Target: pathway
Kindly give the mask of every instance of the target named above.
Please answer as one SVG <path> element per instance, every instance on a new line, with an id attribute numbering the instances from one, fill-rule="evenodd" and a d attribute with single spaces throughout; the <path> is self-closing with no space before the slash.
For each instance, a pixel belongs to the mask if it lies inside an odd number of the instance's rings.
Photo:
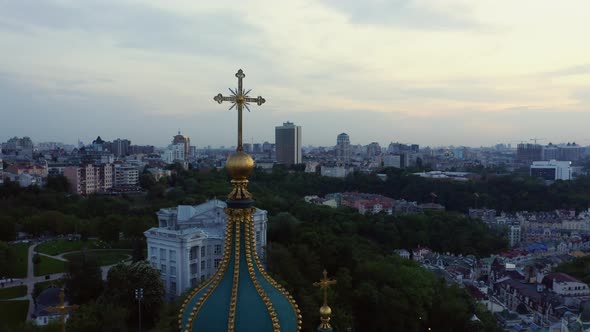
<path id="1" fill-rule="evenodd" d="M 5 287 L 10 287 L 24 285 L 27 287 L 27 295 L 25 296 L 6 300 L 29 300 L 29 306 L 27 318 L 31 319 L 35 309 L 32 294 L 35 284 L 40 282 L 59 279 L 65 276 L 67 273 L 61 273 L 39 276 L 34 276 L 34 269 L 33 258 L 35 254 L 35 248 L 41 243 L 36 243 L 28 247 L 27 277 L 24 279 L 15 279 L 11 282 L 5 283 Z M 106 266 L 101 266 L 102 278 L 105 281 L 110 269 L 117 264 Z M 38 254 L 63 261 L 69 261 L 62 256 L 69 253 L 64 253 L 54 256 L 41 253 L 36 253 Z M 124 261 L 124 264 L 130 264 L 129 258 L 132 256 L 130 254 L 128 259 Z M 89 251 L 112 250 L 114 249 L 96 249 L 94 250 L 87 250 Z M 71 253 L 78 252 L 80 251 L 68 252 Z M 122 249 L 123 252 L 126 249 Z"/>

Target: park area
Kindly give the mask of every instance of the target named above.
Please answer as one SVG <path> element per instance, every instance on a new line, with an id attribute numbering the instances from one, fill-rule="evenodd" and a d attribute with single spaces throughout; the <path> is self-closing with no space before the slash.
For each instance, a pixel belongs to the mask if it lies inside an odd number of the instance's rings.
<path id="1" fill-rule="evenodd" d="M 5 288 L 1 288 L 0 291 L 0 300 L 11 299 L 16 298 L 23 297 L 27 295 L 27 287 L 23 285 L 24 286 L 20 286 Z"/>
<path id="2" fill-rule="evenodd" d="M 97 260 L 98 265 L 103 266 L 113 265 L 126 260 L 131 257 L 131 250 L 101 250 L 97 251 L 92 251 L 84 253 L 88 256 L 93 258 Z M 82 255 L 82 252 L 78 252 L 74 253 L 70 253 L 63 255 L 63 258 L 70 260 L 76 259 Z"/>
<path id="3" fill-rule="evenodd" d="M 102 249 L 108 247 L 102 241 L 96 240 L 87 240 L 85 241 L 62 239 L 48 241 L 41 244 L 36 247 L 37 252 L 53 256 L 58 255 L 63 253 L 74 252 L 83 250 Z"/>
<path id="4" fill-rule="evenodd" d="M 13 300 L 11 301 L 0 301 L 0 311 L 2 319 L 1 325 L 9 328 L 20 324 L 26 320 L 28 310 L 29 302 L 28 300 Z"/>
<path id="5" fill-rule="evenodd" d="M 27 274 L 27 270 L 28 250 L 30 243 L 18 243 L 11 245 L 15 250 L 16 258 L 15 256 L 14 266 L 15 266 L 13 275 L 8 275 L 8 277 L 19 278 L 26 278 Z"/>

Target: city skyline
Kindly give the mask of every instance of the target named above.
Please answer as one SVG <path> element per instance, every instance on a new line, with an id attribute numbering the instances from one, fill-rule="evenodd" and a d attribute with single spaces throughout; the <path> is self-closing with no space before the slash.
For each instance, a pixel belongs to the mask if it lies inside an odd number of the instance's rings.
<path id="1" fill-rule="evenodd" d="M 497 143 L 516 143 L 542 136 L 542 144 L 574 141 L 582 145 L 590 144 L 584 125 L 589 120 L 590 92 L 587 88 L 590 78 L 590 46 L 580 41 L 580 32 L 590 29 L 584 14 L 590 7 L 585 1 L 575 1 L 566 6 L 555 2 L 453 1 L 444 4 L 422 1 L 363 2 L 326 0 L 285 3 L 258 1 L 241 4 L 220 1 L 213 3 L 174 2 L 92 1 L 84 2 L 32 1 L 6 2 L 0 14 L 0 40 L 5 46 L 0 57 L 0 93 L 1 141 L 14 136 L 30 136 L 36 141 L 74 142 L 79 138 L 88 143 L 98 135 L 111 139 L 128 138 L 135 144 L 165 146 L 179 127 L 198 146 L 235 145 L 235 112 L 219 110 L 212 96 L 236 84 L 229 78 L 241 67 L 246 74 L 245 87 L 268 99 L 264 109 L 256 109 L 244 116 L 244 142 L 272 140 L 274 127 L 289 120 L 305 128 L 302 145 L 334 146 L 338 133 L 348 133 L 353 144 L 397 141 L 428 145 L 449 145 L 488 146 Z"/>

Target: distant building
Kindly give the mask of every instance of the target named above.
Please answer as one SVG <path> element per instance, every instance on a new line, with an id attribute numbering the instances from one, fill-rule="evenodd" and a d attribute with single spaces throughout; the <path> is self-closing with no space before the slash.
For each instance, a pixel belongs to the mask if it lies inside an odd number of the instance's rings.
<path id="1" fill-rule="evenodd" d="M 551 160 L 549 161 L 534 161 L 530 167 L 530 176 L 535 177 L 541 178 L 545 180 L 551 181 L 558 180 L 572 180 L 572 170 L 570 161 L 561 161 Z"/>
<path id="2" fill-rule="evenodd" d="M 521 226 L 519 225 L 510 225 L 508 231 L 508 240 L 510 247 L 514 247 L 518 245 L 521 241 Z"/>
<path id="3" fill-rule="evenodd" d="M 223 209 L 227 206 L 225 202 L 218 200 L 212 200 L 198 206 L 180 205 L 175 208 L 161 209 L 157 214 L 159 222 L 159 227 L 154 227 L 146 231 L 148 259 L 152 266 L 160 271 L 168 298 L 173 298 L 182 294 L 188 289 L 194 287 L 214 274 L 223 258 L 224 232 L 227 220 L 227 216 Z M 267 211 L 258 209 L 253 214 L 254 221 L 256 252 L 263 262 L 265 253 L 267 226 Z"/>
<path id="4" fill-rule="evenodd" d="M 162 160 L 168 164 L 172 164 L 177 161 L 184 161 L 186 156 L 185 153 L 185 146 L 182 142 L 177 144 L 173 144 L 169 145 L 162 155 Z"/>
<path id="5" fill-rule="evenodd" d="M 588 285 L 579 280 L 565 273 L 558 272 L 556 273 L 551 273 L 544 277 L 542 281 L 547 288 L 560 295 L 569 296 L 586 296 L 590 295 L 590 290 Z"/>
<path id="6" fill-rule="evenodd" d="M 122 139 L 118 138 L 119 139 L 114 140 L 111 145 L 111 152 L 117 157 L 122 157 L 126 156 L 130 154 L 130 151 L 131 141 L 126 139 Z"/>
<path id="7" fill-rule="evenodd" d="M 289 165 L 298 164 L 302 163 L 302 141 L 301 126 L 297 126 L 290 122 L 286 122 L 281 126 L 275 127 L 276 157 L 278 163 Z"/>
<path id="8" fill-rule="evenodd" d="M 113 187 L 119 188 L 124 187 L 137 187 L 139 184 L 139 171 L 137 167 L 129 165 L 121 164 L 114 164 L 114 180 Z"/>
<path id="9" fill-rule="evenodd" d="M 64 168 L 64 175 L 68 180 L 70 184 L 70 192 L 81 195 L 87 195 L 95 193 L 108 192 L 113 186 L 113 164 L 108 164 L 96 165 L 90 164 L 86 164 L 81 166 L 68 166 Z"/>
<path id="10" fill-rule="evenodd" d="M 342 133 L 337 136 L 337 141 L 335 149 L 336 155 L 336 159 L 340 162 L 346 164 L 350 162 L 351 149 L 349 135 L 345 133 Z"/>
<path id="11" fill-rule="evenodd" d="M 517 145 L 517 160 L 523 163 L 529 164 L 534 161 L 543 160 L 543 147 L 538 144 L 528 144 L 522 143 Z"/>
<path id="12" fill-rule="evenodd" d="M 378 142 L 373 142 L 366 146 L 367 156 L 370 157 L 378 156 L 382 154 L 381 148 Z"/>
<path id="13" fill-rule="evenodd" d="M 16 137 L 13 137 L 6 142 L 2 144 L 2 151 L 4 154 L 21 156 L 25 156 L 32 157 L 34 145 L 30 137 L 24 137 L 20 138 Z"/>
<path id="14" fill-rule="evenodd" d="M 155 149 L 154 146 L 148 145 L 144 146 L 136 145 L 130 145 L 130 154 L 150 154 L 154 153 Z"/>
<path id="15" fill-rule="evenodd" d="M 189 155 L 190 151 L 190 138 L 187 136 L 181 135 L 180 131 L 179 130 L 177 135 L 173 137 L 172 143 L 173 145 L 182 144 L 184 149 L 184 155 L 185 157 Z"/>
<path id="16" fill-rule="evenodd" d="M 321 171 L 320 173 L 322 176 L 340 178 L 344 178 L 349 174 L 353 172 L 354 170 L 353 168 L 349 168 L 342 166 L 332 166 L 334 167 L 326 166 L 321 166 Z M 307 170 L 307 165 L 306 168 Z"/>
<path id="17" fill-rule="evenodd" d="M 574 142 L 572 143 L 567 143 L 566 145 L 562 145 L 558 146 L 558 157 L 554 159 L 569 161 L 577 161 L 581 159 L 586 152 L 586 148 L 578 145 Z"/>
<path id="18" fill-rule="evenodd" d="M 105 148 L 105 144 L 106 142 L 99 136 L 98 135 L 97 139 L 92 142 L 92 149 L 97 152 L 102 152 L 106 151 Z"/>
<path id="19" fill-rule="evenodd" d="M 383 156 L 383 165 L 384 167 L 405 168 L 407 165 L 406 159 L 406 155 L 404 154 L 395 154 L 391 155 L 387 155 Z"/>

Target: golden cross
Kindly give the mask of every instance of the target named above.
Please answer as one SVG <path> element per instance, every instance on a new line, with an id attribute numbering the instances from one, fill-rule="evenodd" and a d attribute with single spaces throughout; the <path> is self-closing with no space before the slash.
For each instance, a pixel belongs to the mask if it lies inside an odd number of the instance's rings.
<path id="1" fill-rule="evenodd" d="M 250 111 L 249 106 L 248 108 L 250 102 L 256 102 L 259 106 L 265 103 L 265 99 L 260 96 L 256 98 L 252 98 L 247 95 L 252 90 L 244 91 L 243 86 L 242 79 L 246 76 L 240 68 L 235 75 L 238 79 L 238 86 L 237 90 L 229 89 L 232 94 L 228 97 L 224 96 L 220 93 L 213 98 L 220 104 L 224 101 L 228 101 L 233 103 L 229 110 L 237 106 L 238 114 L 238 142 L 237 151 L 243 151 L 242 140 L 242 115 L 243 107 Z"/>
<path id="2" fill-rule="evenodd" d="M 323 306 L 327 306 L 327 291 L 329 287 L 337 283 L 337 281 L 332 279 L 328 279 L 327 272 L 324 268 L 323 275 L 323 279 L 319 279 L 321 280 L 312 284 L 316 287 L 318 287 L 323 290 L 324 300 Z"/>
<path id="3" fill-rule="evenodd" d="M 59 296 L 60 298 L 60 304 L 54 307 L 48 307 L 46 310 L 49 312 L 58 312 L 61 316 L 61 332 L 65 332 L 65 318 L 68 312 L 68 311 L 77 309 L 80 307 L 77 305 L 65 306 L 65 293 L 63 288 L 62 288 Z"/>

